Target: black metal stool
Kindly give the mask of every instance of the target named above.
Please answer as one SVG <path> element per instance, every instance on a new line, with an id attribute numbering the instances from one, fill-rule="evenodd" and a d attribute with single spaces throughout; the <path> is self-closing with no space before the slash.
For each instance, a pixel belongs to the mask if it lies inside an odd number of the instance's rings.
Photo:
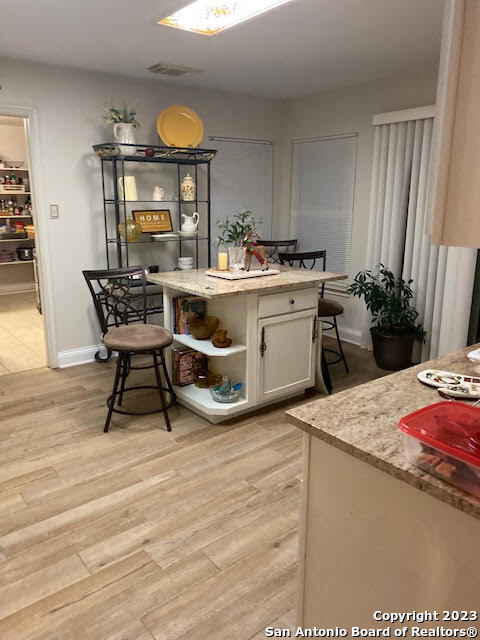
<path id="1" fill-rule="evenodd" d="M 338 356 L 336 360 L 327 361 L 326 356 L 324 360 L 325 364 L 329 366 L 342 361 L 348 374 L 350 372 L 346 359 L 338 331 L 337 316 L 343 313 L 344 308 L 339 302 L 324 298 L 324 294 L 325 284 L 323 283 L 320 290 L 320 295 L 318 303 L 318 310 L 317 314 L 323 325 L 327 331 L 333 329 L 335 330 L 339 352 L 332 349 L 322 348 L 322 353 L 331 353 Z M 322 271 L 326 271 L 326 250 L 316 251 L 298 253 L 279 253 L 280 264 L 288 263 L 291 266 L 297 266 L 300 268 L 305 268 L 314 269 L 317 260 L 322 260 Z M 306 262 L 311 263 L 308 267 Z"/>
<path id="2" fill-rule="evenodd" d="M 146 325 L 147 306 L 146 301 L 146 286 L 144 268 L 138 267 L 109 270 L 92 270 L 83 272 L 93 299 L 102 328 L 112 322 L 116 325 L 103 334 L 103 341 L 108 350 L 118 352 L 118 356 L 112 393 L 107 400 L 108 412 L 103 432 L 108 431 L 113 412 L 128 415 L 146 415 L 163 411 L 167 432 L 171 430 L 165 391 L 171 394 L 172 404 L 176 404 L 176 397 L 168 373 L 165 360 L 164 349 L 174 341 L 170 331 L 157 325 Z M 161 403 L 161 409 L 135 412 L 121 409 L 124 393 L 136 389 L 154 389 L 158 391 Z M 151 368 L 155 371 L 156 385 L 139 385 L 126 387 L 126 380 L 131 371 Z M 133 366 L 131 360 L 134 355 L 152 355 L 153 364 L 145 366 Z M 163 387 L 160 370 L 160 364 L 167 386 Z M 114 404 L 118 396 L 117 408 Z"/>

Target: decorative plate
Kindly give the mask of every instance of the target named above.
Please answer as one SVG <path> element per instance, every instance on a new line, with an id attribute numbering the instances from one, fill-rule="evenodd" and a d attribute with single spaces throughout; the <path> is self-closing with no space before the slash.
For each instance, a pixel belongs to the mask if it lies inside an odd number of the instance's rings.
<path id="1" fill-rule="evenodd" d="M 458 385 L 439 387 L 437 390 L 441 396 L 447 396 L 460 399 L 480 399 L 480 384 L 470 382 L 466 382 Z"/>
<path id="2" fill-rule="evenodd" d="M 417 374 L 417 378 L 423 383 L 438 388 L 449 388 L 460 385 L 473 383 L 474 384 L 480 384 L 480 377 L 465 376 L 461 374 L 431 369 L 421 371 Z"/>
<path id="3" fill-rule="evenodd" d="M 204 136 L 204 125 L 199 115 L 194 111 L 188 107 L 183 105 L 172 105 L 160 113 L 157 120 L 157 130 L 160 137 L 167 146 L 186 148 L 191 147 L 198 147 Z"/>

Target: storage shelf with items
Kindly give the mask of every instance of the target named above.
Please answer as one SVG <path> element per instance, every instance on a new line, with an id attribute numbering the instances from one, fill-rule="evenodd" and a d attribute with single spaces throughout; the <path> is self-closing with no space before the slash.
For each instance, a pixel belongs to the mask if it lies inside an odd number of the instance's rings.
<path id="1" fill-rule="evenodd" d="M 210 163 L 217 151 L 209 149 L 170 147 L 155 145 L 103 143 L 92 147 L 101 160 L 106 253 L 108 268 L 115 268 L 135 264 L 152 265 L 161 271 L 176 270 L 178 257 L 192 256 L 194 268 L 208 267 L 211 261 L 210 196 Z M 182 224 L 192 218 L 198 212 L 198 229 L 190 234 L 182 233 Z M 164 248 L 151 241 L 153 235 L 158 236 L 152 239 L 169 242 Z"/>
<path id="2" fill-rule="evenodd" d="M 34 264 L 34 226 L 28 223 L 32 220 L 32 206 L 28 168 L 18 167 L 10 167 L 0 163 L 0 265 L 23 264 Z"/>
<path id="3" fill-rule="evenodd" d="M 169 318 L 174 340 L 172 348 L 172 379 L 179 398 L 187 401 L 194 407 L 218 416 L 226 416 L 237 412 L 239 407 L 247 404 L 246 382 L 246 359 L 247 349 L 241 327 L 245 320 L 245 310 L 233 310 L 228 299 L 219 304 L 191 295 L 180 294 L 171 298 Z M 226 337 L 228 332 L 234 339 Z M 224 328 L 228 323 L 228 331 Z"/>

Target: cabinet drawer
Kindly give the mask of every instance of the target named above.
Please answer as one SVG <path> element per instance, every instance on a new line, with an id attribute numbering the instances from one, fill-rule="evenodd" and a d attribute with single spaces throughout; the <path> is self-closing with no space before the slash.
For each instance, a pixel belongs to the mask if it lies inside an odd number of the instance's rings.
<path id="1" fill-rule="evenodd" d="M 318 288 L 314 287 L 313 288 L 294 290 L 273 294 L 260 296 L 258 303 L 258 317 L 263 318 L 317 307 L 319 294 Z"/>

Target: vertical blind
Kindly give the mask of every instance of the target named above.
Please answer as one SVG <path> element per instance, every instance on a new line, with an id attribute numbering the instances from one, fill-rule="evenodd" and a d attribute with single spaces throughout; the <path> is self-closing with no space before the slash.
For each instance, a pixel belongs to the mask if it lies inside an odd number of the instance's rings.
<path id="1" fill-rule="evenodd" d="M 350 256 L 355 182 L 357 134 L 349 135 L 293 142 L 292 199 L 292 237 L 298 238 L 298 251 L 326 250 L 328 271 L 348 273 Z"/>
<path id="2" fill-rule="evenodd" d="M 211 137 L 212 145 L 218 151 L 212 163 L 211 184 L 212 188 L 211 199 L 211 216 L 212 256 L 216 254 L 217 248 L 215 241 L 218 234 L 218 221 L 239 212 L 244 208 L 252 211 L 257 220 L 262 219 L 262 223 L 258 225 L 265 239 L 270 239 L 272 235 L 273 185 L 273 154 L 274 146 L 272 142 L 264 141 Z"/>
<path id="3" fill-rule="evenodd" d="M 425 231 L 427 211 L 426 199 L 427 195 L 431 153 L 433 117 L 375 125 L 375 136 L 367 266 L 372 269 L 381 262 L 406 280 L 413 279 L 414 296 L 412 304 L 416 309 L 427 333 L 425 343 L 415 345 L 414 361 L 427 360 L 464 346 L 467 334 L 476 252 L 470 249 L 432 245 L 430 235 Z M 362 340 L 363 347 L 369 345 L 370 315 L 367 319 Z"/>

